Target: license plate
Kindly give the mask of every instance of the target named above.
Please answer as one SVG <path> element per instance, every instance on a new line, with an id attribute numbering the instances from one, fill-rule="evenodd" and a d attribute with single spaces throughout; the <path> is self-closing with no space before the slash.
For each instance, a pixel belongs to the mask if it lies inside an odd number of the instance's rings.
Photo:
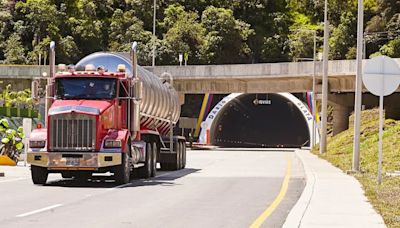
<path id="1" fill-rule="evenodd" d="M 66 158 L 66 165 L 75 166 L 79 166 L 80 164 L 80 158 Z"/>

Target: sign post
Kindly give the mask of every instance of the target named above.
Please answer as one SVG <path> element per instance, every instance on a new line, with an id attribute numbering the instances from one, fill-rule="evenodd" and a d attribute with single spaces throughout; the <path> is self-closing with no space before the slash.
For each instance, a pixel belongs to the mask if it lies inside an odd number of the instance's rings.
<path id="1" fill-rule="evenodd" d="M 28 118 L 23 118 L 23 132 L 25 136 L 24 140 L 23 138 L 24 148 L 24 166 L 26 166 L 27 162 L 27 153 L 29 141 L 31 130 L 32 132 L 32 119 Z"/>
<path id="2" fill-rule="evenodd" d="M 179 58 L 180 66 L 182 66 L 183 56 L 183 54 L 179 54 Z"/>
<path id="3" fill-rule="evenodd" d="M 383 126 L 384 122 L 383 111 L 383 97 L 391 94 L 396 91 L 400 83 L 400 68 L 398 64 L 392 59 L 386 56 L 378 56 L 366 61 L 368 62 L 365 65 L 362 79 L 365 86 L 371 93 L 379 97 L 379 131 L 378 154 L 378 170 L 377 179 L 379 185 L 382 181 L 382 158 L 383 136 Z"/>

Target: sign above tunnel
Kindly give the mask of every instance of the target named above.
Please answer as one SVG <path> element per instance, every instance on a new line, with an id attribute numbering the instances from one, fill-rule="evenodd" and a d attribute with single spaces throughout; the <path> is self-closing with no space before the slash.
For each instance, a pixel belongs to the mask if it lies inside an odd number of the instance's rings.
<path id="1" fill-rule="evenodd" d="M 264 100 L 255 99 L 253 102 L 255 105 L 271 105 L 272 103 L 272 101 L 268 99 Z"/>

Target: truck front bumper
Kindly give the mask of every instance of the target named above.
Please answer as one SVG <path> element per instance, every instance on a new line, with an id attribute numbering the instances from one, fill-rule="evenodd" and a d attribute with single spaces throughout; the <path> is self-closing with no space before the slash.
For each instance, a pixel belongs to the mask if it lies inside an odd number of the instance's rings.
<path id="1" fill-rule="evenodd" d="M 32 165 L 49 168 L 47 169 L 52 170 L 96 170 L 100 168 L 113 166 L 121 164 L 121 153 L 88 153 L 84 152 L 80 153 L 76 152 L 27 152 L 27 162 Z"/>

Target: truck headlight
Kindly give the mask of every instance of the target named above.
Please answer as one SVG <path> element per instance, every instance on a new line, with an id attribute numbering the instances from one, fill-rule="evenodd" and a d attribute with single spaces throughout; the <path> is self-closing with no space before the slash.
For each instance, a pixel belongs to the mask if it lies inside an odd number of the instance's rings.
<path id="1" fill-rule="evenodd" d="M 44 148 L 46 143 L 46 141 L 44 140 L 30 140 L 29 143 L 29 147 L 32 148 Z"/>
<path id="2" fill-rule="evenodd" d="M 105 148 L 121 148 L 122 144 L 120 140 L 116 140 L 109 139 L 105 140 L 104 145 Z"/>

